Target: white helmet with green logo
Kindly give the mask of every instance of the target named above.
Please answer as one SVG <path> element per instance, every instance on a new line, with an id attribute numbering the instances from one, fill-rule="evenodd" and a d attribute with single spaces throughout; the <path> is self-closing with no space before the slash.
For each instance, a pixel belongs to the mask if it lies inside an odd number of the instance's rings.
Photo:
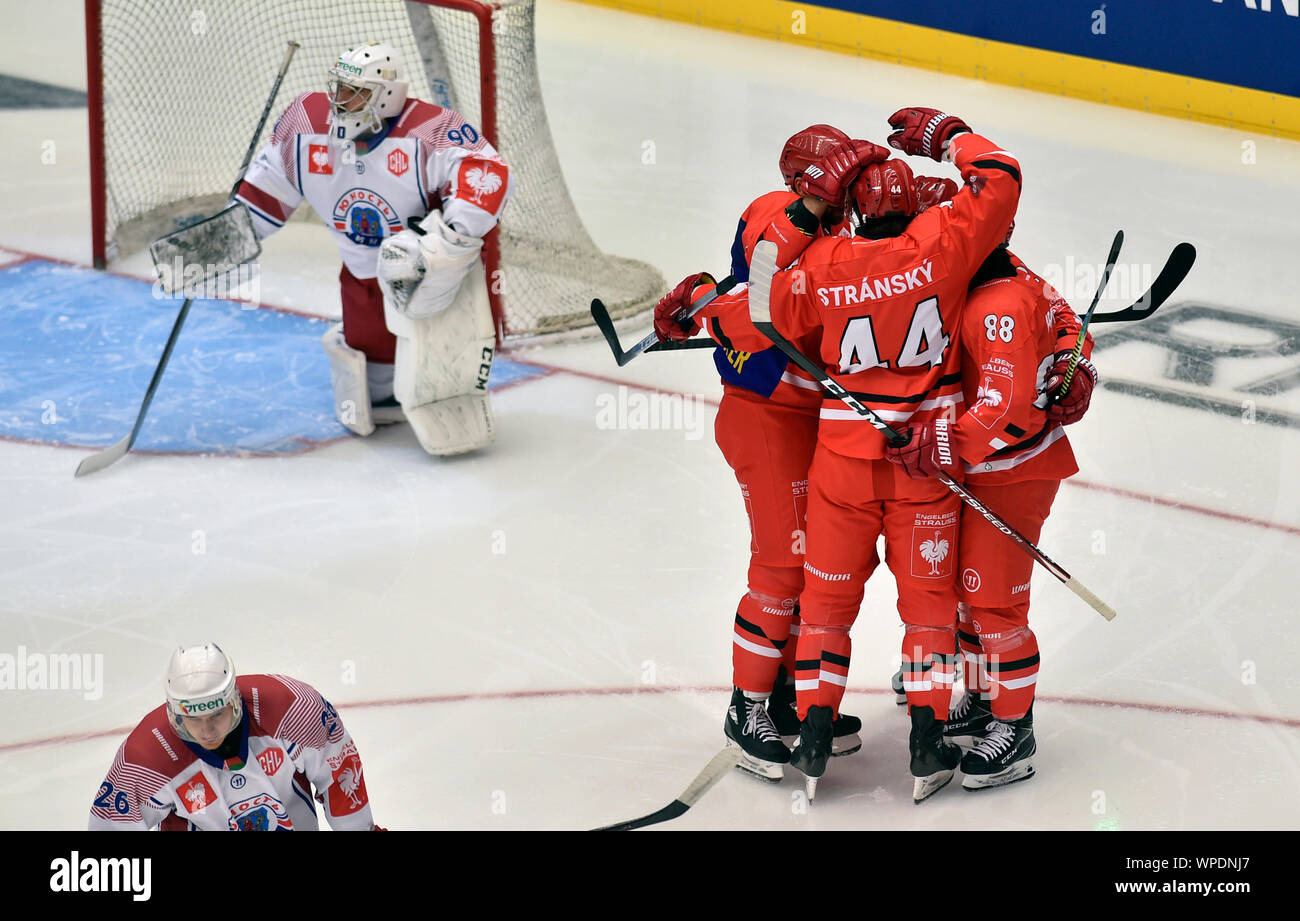
<path id="1" fill-rule="evenodd" d="M 404 69 L 396 51 L 390 44 L 371 41 L 342 53 L 329 73 L 329 94 L 331 105 L 330 136 L 333 142 L 348 141 L 383 129 L 383 120 L 399 114 L 405 105 L 408 85 L 404 79 Z"/>
<path id="2" fill-rule="evenodd" d="M 165 682 L 166 704 L 173 727 L 180 737 L 191 742 L 196 741 L 184 725 L 183 717 L 202 717 L 217 713 L 226 707 L 231 707 L 232 728 L 238 725 L 242 717 L 242 698 L 236 684 L 236 674 L 232 662 L 216 644 L 178 648 L 172 655 L 167 669 Z"/>

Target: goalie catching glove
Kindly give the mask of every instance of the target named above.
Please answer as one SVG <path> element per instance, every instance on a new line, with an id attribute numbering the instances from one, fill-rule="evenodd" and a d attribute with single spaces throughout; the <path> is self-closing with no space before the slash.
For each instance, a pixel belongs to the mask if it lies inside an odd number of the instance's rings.
<path id="1" fill-rule="evenodd" d="M 440 212 L 430 213 L 419 222 L 387 239 L 380 248 L 377 270 L 379 283 L 386 297 L 399 314 L 414 319 L 430 317 L 450 306 L 470 268 L 477 263 L 483 244 L 482 239 L 459 233 L 444 222 Z"/>

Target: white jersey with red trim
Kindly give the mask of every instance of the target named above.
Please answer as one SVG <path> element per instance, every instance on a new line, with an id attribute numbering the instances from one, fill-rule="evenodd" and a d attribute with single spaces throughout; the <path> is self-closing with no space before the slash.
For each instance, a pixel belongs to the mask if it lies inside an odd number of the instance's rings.
<path id="1" fill-rule="evenodd" d="M 493 229 L 512 190 L 514 179 L 494 148 L 458 112 L 415 99 L 408 100 L 399 115 L 386 121 L 384 131 L 356 142 L 353 148 L 332 144 L 329 134 L 329 100 L 325 93 L 304 93 L 286 108 L 275 125 L 270 143 L 255 156 L 235 197 L 248 205 L 256 233 L 262 238 L 276 231 L 305 200 L 333 232 L 344 262 L 352 275 L 365 280 L 376 276 L 378 251 L 384 239 L 405 229 L 409 220 L 439 209 L 448 225 L 460 233 L 480 238 Z"/>
<path id="2" fill-rule="evenodd" d="M 311 686 L 281 675 L 253 675 L 236 678 L 243 700 L 240 751 L 229 760 L 177 736 L 164 705 L 148 714 L 121 745 L 94 799 L 89 820 L 89 830 L 318 830 L 316 801 L 321 802 L 332 830 L 369 830 L 374 827 L 358 750 L 333 707 Z"/>

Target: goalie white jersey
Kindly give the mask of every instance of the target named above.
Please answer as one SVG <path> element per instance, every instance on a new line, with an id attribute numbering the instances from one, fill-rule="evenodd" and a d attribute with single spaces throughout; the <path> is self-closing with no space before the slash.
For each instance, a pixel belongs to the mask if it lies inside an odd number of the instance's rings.
<path id="1" fill-rule="evenodd" d="M 333 707 L 314 689 L 285 675 L 252 675 L 235 679 L 244 702 L 239 753 L 228 760 L 176 735 L 164 705 L 151 712 L 123 742 L 93 801 L 89 830 L 317 830 L 316 795 L 333 830 L 370 830 L 374 826 L 358 751 Z"/>
<path id="2" fill-rule="evenodd" d="M 441 210 L 445 223 L 462 234 L 480 238 L 493 229 L 512 190 L 513 179 L 495 149 L 457 112 L 418 100 L 408 100 L 399 115 L 385 123 L 385 130 L 355 143 L 354 147 L 332 142 L 329 133 L 329 99 L 325 93 L 303 93 L 288 106 L 275 125 L 271 142 L 256 155 L 235 197 L 249 207 L 258 237 L 264 237 L 279 229 L 305 199 L 333 232 L 347 270 L 358 279 L 375 278 L 378 249 L 385 238 L 404 230 L 410 218 L 421 218 L 433 210 Z"/>

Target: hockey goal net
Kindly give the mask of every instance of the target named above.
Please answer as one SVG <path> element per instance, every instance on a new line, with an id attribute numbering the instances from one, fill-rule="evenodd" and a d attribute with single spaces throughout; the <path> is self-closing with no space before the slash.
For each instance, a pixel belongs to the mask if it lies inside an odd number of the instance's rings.
<path id="1" fill-rule="evenodd" d="M 529 337 L 589 326 L 591 297 L 599 295 L 617 318 L 650 308 L 666 286 L 659 272 L 646 263 L 602 253 L 590 239 L 565 186 L 541 95 L 534 44 L 534 0 L 230 0 L 202 5 L 180 0 L 86 0 L 93 244 L 98 267 L 143 248 L 151 241 L 223 206 L 289 40 L 300 44 L 258 144 L 267 143 L 276 115 L 300 92 L 324 90 L 328 71 L 342 50 L 369 39 L 388 41 L 400 50 L 408 72 L 409 96 L 456 108 L 472 124 L 479 125 L 512 170 L 517 190 L 483 249 L 499 339 Z"/>

